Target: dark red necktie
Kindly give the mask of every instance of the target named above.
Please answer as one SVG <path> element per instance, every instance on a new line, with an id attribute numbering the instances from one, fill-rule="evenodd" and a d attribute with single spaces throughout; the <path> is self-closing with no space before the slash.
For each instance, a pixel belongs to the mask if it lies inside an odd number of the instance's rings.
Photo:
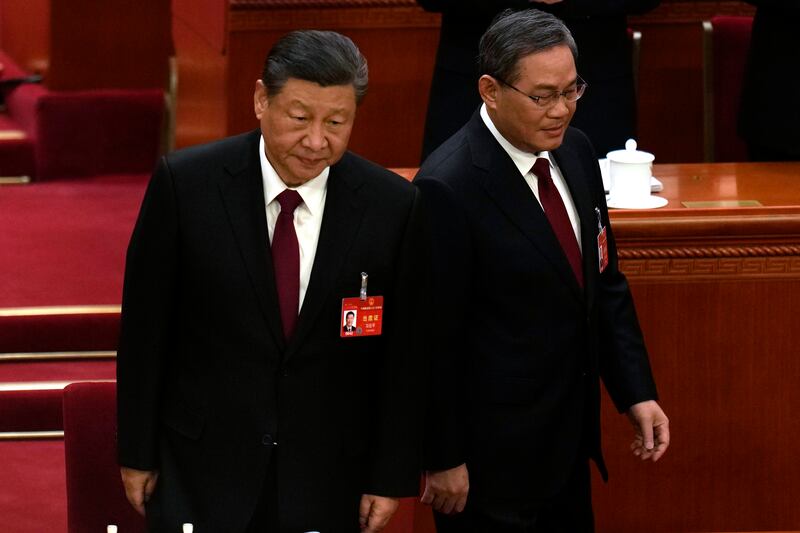
<path id="1" fill-rule="evenodd" d="M 304 201 L 298 192 L 294 190 L 286 189 L 276 197 L 281 207 L 275 226 L 271 248 L 279 306 L 283 329 L 286 340 L 290 339 L 294 331 L 298 315 L 299 305 L 299 293 L 300 259 L 298 242 L 294 224 L 294 212 L 298 205 Z"/>
<path id="2" fill-rule="evenodd" d="M 532 169 L 538 180 L 539 199 L 548 220 L 571 266 L 579 285 L 583 288 L 582 259 L 580 250 L 562 198 L 552 179 L 550 172 L 549 161 L 543 157 L 538 157 L 535 162 Z"/>

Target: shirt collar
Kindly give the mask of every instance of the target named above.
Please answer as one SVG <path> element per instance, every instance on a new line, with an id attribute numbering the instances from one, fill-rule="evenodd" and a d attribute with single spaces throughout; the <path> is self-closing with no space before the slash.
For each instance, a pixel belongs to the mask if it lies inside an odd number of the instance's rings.
<path id="1" fill-rule="evenodd" d="M 513 145 L 501 134 L 492 121 L 484 103 L 480 109 L 480 115 L 484 123 L 493 136 L 512 160 L 522 176 L 527 175 L 531 170 L 536 160 L 541 157 L 547 159 L 552 169 L 553 165 L 548 151 L 543 151 L 536 154 L 523 151 L 517 148 Z"/>
<path id="2" fill-rule="evenodd" d="M 325 196 L 330 167 L 326 166 L 320 174 L 300 186 L 291 188 L 299 193 L 307 209 L 315 216 L 323 214 Z M 270 204 L 280 193 L 289 188 L 281 179 L 267 158 L 265 151 L 265 142 L 262 134 L 259 144 L 259 152 L 266 205 Z"/>

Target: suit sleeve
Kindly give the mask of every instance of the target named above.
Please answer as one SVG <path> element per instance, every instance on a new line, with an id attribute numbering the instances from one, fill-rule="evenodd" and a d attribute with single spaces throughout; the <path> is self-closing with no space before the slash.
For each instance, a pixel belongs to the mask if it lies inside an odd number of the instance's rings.
<path id="1" fill-rule="evenodd" d="M 128 248 L 123 293 L 121 329 L 117 363 L 118 431 L 118 452 L 120 465 L 143 470 L 158 469 L 157 444 L 159 393 L 169 345 L 170 324 L 175 311 L 175 281 L 177 272 L 178 226 L 176 198 L 168 162 L 163 157 L 150 182 Z"/>
<path id="2" fill-rule="evenodd" d="M 424 392 L 427 388 L 428 374 L 424 365 L 425 351 L 422 335 L 418 334 L 419 320 L 428 309 L 425 299 L 427 292 L 424 238 L 418 190 L 413 189 L 413 198 L 400 249 L 394 289 L 396 303 L 391 309 L 391 322 L 387 308 L 385 339 L 386 351 L 380 379 L 380 407 L 377 413 L 377 427 L 375 432 L 369 482 L 364 492 L 385 496 L 398 497 L 418 495 L 420 481 L 421 451 L 424 411 Z"/>
<path id="3" fill-rule="evenodd" d="M 630 406 L 641 401 L 658 399 L 657 393 L 643 336 L 636 312 L 632 295 L 624 274 L 620 271 L 615 241 L 610 223 L 606 202 L 595 157 L 592 161 L 595 168 L 598 193 L 595 200 L 600 207 L 603 224 L 607 229 L 609 256 L 609 264 L 603 273 L 599 275 L 597 301 L 599 317 L 599 332 L 600 338 L 599 359 L 600 373 L 608 391 L 617 409 L 621 412 L 627 411 Z"/>
<path id="4" fill-rule="evenodd" d="M 429 234 L 431 290 L 431 320 L 426 334 L 430 360 L 431 382 L 424 451 L 424 466 L 426 470 L 443 470 L 455 467 L 466 461 L 466 444 L 467 440 L 464 408 L 468 403 L 466 391 L 466 368 L 469 363 L 468 348 L 464 343 L 463 327 L 470 291 L 471 270 L 473 266 L 471 247 L 466 217 L 452 190 L 440 180 L 422 178 L 415 181 L 422 193 L 426 224 Z"/>

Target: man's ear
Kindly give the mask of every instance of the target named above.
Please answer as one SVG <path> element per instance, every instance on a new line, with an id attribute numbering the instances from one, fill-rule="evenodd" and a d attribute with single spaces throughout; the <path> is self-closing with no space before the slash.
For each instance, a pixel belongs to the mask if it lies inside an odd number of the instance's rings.
<path id="1" fill-rule="evenodd" d="M 269 104 L 266 87 L 260 79 L 255 82 L 254 101 L 254 109 L 256 118 L 261 120 L 263 114 L 266 110 Z"/>
<path id="2" fill-rule="evenodd" d="M 478 82 L 478 88 L 481 98 L 488 108 L 493 110 L 496 108 L 497 96 L 499 89 L 499 82 L 489 75 L 482 75 Z"/>

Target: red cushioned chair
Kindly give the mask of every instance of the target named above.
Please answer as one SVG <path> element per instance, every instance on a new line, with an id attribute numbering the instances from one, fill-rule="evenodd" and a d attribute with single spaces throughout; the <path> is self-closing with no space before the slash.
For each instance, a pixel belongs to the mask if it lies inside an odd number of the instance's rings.
<path id="1" fill-rule="evenodd" d="M 64 390 L 63 413 L 67 495 L 67 505 L 68 533 L 103 532 L 108 524 L 118 524 L 120 533 L 143 533 L 145 529 L 144 519 L 131 507 L 125 496 L 117 464 L 116 429 L 116 382 L 85 382 L 68 385 Z"/>
<path id="2" fill-rule="evenodd" d="M 749 17 L 718 16 L 703 24 L 704 28 L 704 142 L 705 160 L 709 162 L 720 161 L 744 161 L 748 160 L 746 143 L 737 135 L 737 124 L 744 71 L 748 53 L 753 19 Z"/>

